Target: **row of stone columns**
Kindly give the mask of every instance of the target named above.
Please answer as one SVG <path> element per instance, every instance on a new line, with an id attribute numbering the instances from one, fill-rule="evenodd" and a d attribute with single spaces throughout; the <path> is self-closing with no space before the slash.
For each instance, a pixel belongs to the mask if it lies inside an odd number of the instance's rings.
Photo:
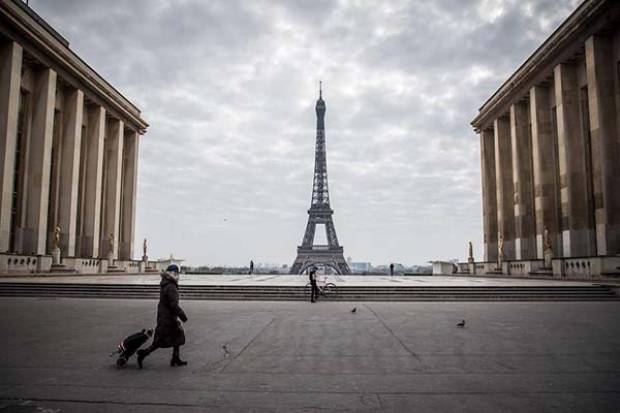
<path id="1" fill-rule="evenodd" d="M 615 186 L 620 175 L 620 141 L 617 121 L 619 116 L 620 63 L 614 58 L 612 37 L 592 36 L 585 43 L 585 63 L 560 63 L 553 68 L 552 80 L 534 86 L 518 101 L 511 104 L 505 113 L 496 118 L 490 127 L 480 130 L 483 195 L 484 255 L 485 261 L 495 261 L 498 257 L 498 241 L 502 239 L 504 258 L 515 260 L 542 259 L 545 243 L 550 243 L 555 257 L 573 257 L 620 254 L 620 190 Z"/>
<path id="2" fill-rule="evenodd" d="M 13 41 L 0 45 L 0 158 L 1 185 L 0 214 L 0 251 L 42 255 L 51 252 L 50 234 L 57 223 L 61 228 L 61 248 L 64 256 L 92 257 L 107 257 L 111 251 L 114 258 L 131 259 L 135 212 L 138 152 L 138 133 L 126 127 L 124 122 L 110 115 L 95 97 L 87 100 L 83 91 L 59 82 L 55 71 L 50 68 L 23 68 L 23 48 Z M 32 87 L 28 94 L 22 92 L 26 78 L 32 72 Z"/>

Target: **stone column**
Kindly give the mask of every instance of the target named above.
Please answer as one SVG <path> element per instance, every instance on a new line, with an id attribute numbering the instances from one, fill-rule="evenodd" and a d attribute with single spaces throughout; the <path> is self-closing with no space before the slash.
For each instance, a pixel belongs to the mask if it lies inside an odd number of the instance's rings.
<path id="1" fill-rule="evenodd" d="M 536 259 L 536 234 L 534 216 L 534 195 L 532 169 L 532 155 L 530 129 L 527 103 L 519 102 L 511 105 L 510 112 L 510 119 L 511 139 L 514 193 L 514 211 L 516 236 L 515 245 L 515 257 L 519 260 Z"/>
<path id="2" fill-rule="evenodd" d="M 14 42 L 10 42 L 0 47 L 0 252 L 7 252 L 9 248 L 9 239 L 10 235 L 12 199 L 14 184 L 14 174 L 16 150 L 17 122 L 18 122 L 21 73 L 23 50 L 21 46 Z"/>
<path id="3" fill-rule="evenodd" d="M 567 257 L 589 256 L 594 254 L 589 225 L 589 216 L 586 159 L 586 155 L 590 151 L 585 146 L 580 123 L 580 92 L 577 77 L 577 69 L 574 65 L 560 64 L 554 70 L 555 98 L 556 102 L 561 203 L 562 217 L 562 233 L 563 255 Z"/>
<path id="4" fill-rule="evenodd" d="M 106 183 L 103 194 L 103 201 L 106 206 L 104 211 L 101 235 L 101 247 L 100 256 L 108 258 L 110 251 L 110 234 L 114 236 L 113 242 L 114 248 L 112 252 L 113 259 L 118 259 L 119 226 L 121 202 L 121 178 L 123 147 L 123 135 L 124 125 L 123 121 L 113 119 L 108 122 L 105 143 L 105 167 Z"/>
<path id="5" fill-rule="evenodd" d="M 555 176 L 555 167 L 556 159 L 552 128 L 549 87 L 543 86 L 534 86 L 530 91 L 530 116 L 532 128 L 533 177 L 534 181 L 536 228 L 536 256 L 539 260 L 544 258 L 544 230 L 547 229 L 551 240 L 554 256 L 559 256 L 560 248 L 559 244 L 560 240 L 558 234 L 560 225 L 557 212 L 559 207 L 556 194 L 559 190 Z"/>
<path id="6" fill-rule="evenodd" d="M 65 103 L 63 121 L 62 144 L 61 143 L 63 161 L 61 165 L 59 188 L 59 221 L 62 237 L 61 248 L 63 256 L 76 256 L 76 231 L 80 157 L 81 148 L 84 95 L 82 91 L 77 89 L 69 89 L 65 96 Z"/>
<path id="7" fill-rule="evenodd" d="M 124 136 L 122 194 L 121 227 L 119 231 L 121 235 L 120 242 L 119 259 L 124 260 L 130 260 L 133 256 L 133 242 L 135 227 L 135 219 L 137 184 L 138 161 L 139 147 L 139 136 L 137 132 L 133 131 L 127 131 Z"/>
<path id="8" fill-rule="evenodd" d="M 26 216 L 24 234 L 23 254 L 38 254 L 42 255 L 46 253 L 47 229 L 47 218 L 49 198 L 50 170 L 56 88 L 56 73 L 51 69 L 47 68 L 36 72 L 34 83 L 32 122 L 28 158 L 27 191 Z"/>
<path id="9" fill-rule="evenodd" d="M 595 35 L 587 39 L 585 44 L 587 77 L 588 87 L 592 158 L 597 250 L 598 255 L 607 255 L 620 254 L 620 191 L 618 187 L 618 178 L 620 174 L 620 144 L 618 132 L 617 116 L 614 85 L 615 62 L 613 58 L 612 39 Z"/>
<path id="10" fill-rule="evenodd" d="M 80 244 L 81 248 L 80 253 L 81 257 L 89 257 L 96 258 L 99 254 L 100 226 L 100 217 L 103 161 L 103 153 L 106 113 L 105 109 L 98 105 L 94 104 L 88 108 L 88 121 L 87 132 L 82 143 L 87 146 L 85 153 L 85 159 L 80 160 L 85 163 L 86 170 L 83 188 L 84 193 L 83 218 Z"/>
<path id="11" fill-rule="evenodd" d="M 484 261 L 497 261 L 497 235 L 498 231 L 497 226 L 497 208 L 496 185 L 495 158 L 494 135 L 493 129 L 486 129 L 481 131 L 480 136 L 481 146 L 482 198 L 483 218 L 484 244 L 483 257 Z"/>
<path id="12" fill-rule="evenodd" d="M 494 124 L 495 159 L 496 171 L 497 199 L 498 232 L 503 239 L 504 245 L 504 259 L 511 260 L 515 259 L 515 233 L 514 210 L 514 187 L 513 183 L 510 127 L 510 123 L 508 117 L 502 117 L 495 119 Z"/>

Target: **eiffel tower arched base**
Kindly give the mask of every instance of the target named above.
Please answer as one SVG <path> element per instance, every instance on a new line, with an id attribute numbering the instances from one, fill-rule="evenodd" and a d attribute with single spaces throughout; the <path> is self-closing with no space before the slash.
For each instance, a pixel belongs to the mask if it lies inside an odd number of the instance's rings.
<path id="1" fill-rule="evenodd" d="M 291 274 L 302 274 L 309 268 L 314 265 L 319 266 L 326 266 L 332 268 L 337 274 L 342 275 L 350 274 L 350 270 L 348 265 L 344 258 L 342 247 L 333 249 L 325 248 L 314 248 L 310 249 L 298 247 L 298 253 L 294 263 L 291 269 Z"/>

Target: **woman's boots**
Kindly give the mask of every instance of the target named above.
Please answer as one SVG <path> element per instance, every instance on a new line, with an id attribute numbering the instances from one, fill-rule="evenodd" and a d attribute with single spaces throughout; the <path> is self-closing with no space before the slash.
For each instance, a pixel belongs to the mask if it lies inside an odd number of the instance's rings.
<path id="1" fill-rule="evenodd" d="M 173 352 L 170 364 L 171 367 L 184 366 L 188 364 L 187 362 L 180 359 L 180 350 L 178 345 L 173 348 Z M 155 347 L 151 346 L 145 349 L 141 349 L 137 351 L 137 362 L 140 369 L 144 368 L 143 367 L 143 361 L 147 355 L 149 355 L 153 351 L 159 347 Z"/>
<path id="2" fill-rule="evenodd" d="M 180 359 L 180 350 L 179 346 L 174 346 L 173 349 L 173 353 L 172 358 L 170 362 L 170 366 L 173 367 L 180 366 L 184 366 L 188 364 L 187 361 L 184 361 Z"/>
<path id="3" fill-rule="evenodd" d="M 144 368 L 143 367 L 143 362 L 144 358 L 154 351 L 159 347 L 152 344 L 150 346 L 145 349 L 141 349 L 137 351 L 137 362 L 140 369 Z"/>
<path id="4" fill-rule="evenodd" d="M 144 368 L 143 367 L 143 361 L 146 356 L 152 351 L 150 347 L 146 349 L 141 349 L 137 351 L 137 362 L 140 369 Z"/>

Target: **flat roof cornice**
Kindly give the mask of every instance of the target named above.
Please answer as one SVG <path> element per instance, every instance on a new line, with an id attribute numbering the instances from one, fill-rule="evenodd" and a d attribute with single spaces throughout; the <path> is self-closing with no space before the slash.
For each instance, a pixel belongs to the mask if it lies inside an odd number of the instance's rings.
<path id="1" fill-rule="evenodd" d="M 541 80 L 541 76 L 545 75 L 549 68 L 561 62 L 563 58 L 568 58 L 566 52 L 573 54 L 582 48 L 581 44 L 577 44 L 578 50 L 573 50 L 576 41 L 598 29 L 592 23 L 605 11 L 610 9 L 615 0 L 585 0 L 551 35 L 500 87 L 479 109 L 479 114 L 472 120 L 471 124 L 476 131 L 486 127 L 493 119 L 501 115 L 512 101 L 519 100 L 524 93 Z"/>
<path id="2" fill-rule="evenodd" d="M 103 105 L 108 107 L 130 127 L 143 134 L 148 126 L 146 121 L 142 119 L 140 110 L 127 99 L 68 47 L 68 42 L 39 17 L 35 12 L 21 4 L 19 0 L 0 0 L 0 9 L 2 20 L 7 20 L 11 25 L 5 29 L 15 28 L 15 34 L 27 40 L 35 50 L 25 49 L 37 57 L 47 57 L 47 60 L 62 69 L 80 84 L 74 86 L 87 89 L 83 91 L 101 101 Z M 0 29 L 4 29 L 3 25 L 0 19 Z M 70 84 L 72 79 L 66 79 Z"/>

